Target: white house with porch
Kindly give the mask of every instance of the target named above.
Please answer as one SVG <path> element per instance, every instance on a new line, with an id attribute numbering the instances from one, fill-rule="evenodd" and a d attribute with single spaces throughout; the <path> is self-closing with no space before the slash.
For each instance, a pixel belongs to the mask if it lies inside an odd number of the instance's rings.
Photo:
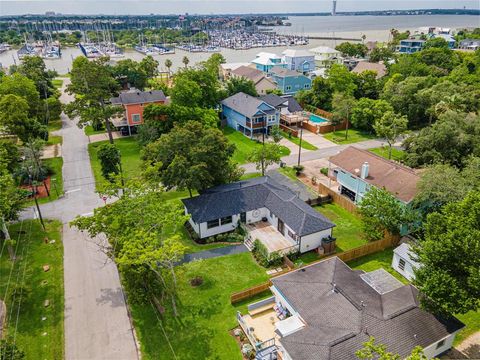
<path id="1" fill-rule="evenodd" d="M 249 234 L 246 240 L 248 245 L 257 239 L 263 243 L 270 253 L 276 251 L 283 253 L 294 251 L 298 251 L 302 253 L 319 248 L 322 244 L 322 240 L 331 239 L 334 223 L 308 205 L 290 190 L 268 177 L 260 177 L 211 188 L 192 198 L 182 200 L 184 204 L 186 214 L 190 214 L 189 223 L 200 239 L 235 230 L 241 224 L 245 225 Z"/>

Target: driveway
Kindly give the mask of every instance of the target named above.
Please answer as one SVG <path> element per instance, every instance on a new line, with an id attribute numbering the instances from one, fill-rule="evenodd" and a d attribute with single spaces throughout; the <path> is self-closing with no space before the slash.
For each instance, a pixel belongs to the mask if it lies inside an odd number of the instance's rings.
<path id="1" fill-rule="evenodd" d="M 90 215 L 95 208 L 104 204 L 95 192 L 95 183 L 91 169 L 87 147 L 89 139 L 66 115 L 62 114 L 62 129 L 59 133 L 63 136 L 63 175 L 65 195 L 59 200 L 41 205 L 42 215 L 46 218 L 60 219 L 63 225 L 65 303 L 65 358 L 74 360 L 89 359 L 139 359 L 133 329 L 128 316 L 126 304 L 116 265 L 101 251 L 98 245 L 104 241 L 98 238 L 93 239 L 68 225 L 77 215 Z M 70 101 L 71 97 L 62 92 L 61 101 L 65 103 Z M 62 91 L 70 80 L 64 79 Z"/>

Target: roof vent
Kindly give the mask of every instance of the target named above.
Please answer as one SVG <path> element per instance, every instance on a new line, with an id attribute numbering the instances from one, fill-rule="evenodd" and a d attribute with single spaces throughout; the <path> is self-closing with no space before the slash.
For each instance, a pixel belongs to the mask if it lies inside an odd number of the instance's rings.
<path id="1" fill-rule="evenodd" d="M 361 169 L 361 177 L 362 179 L 366 179 L 368 177 L 369 171 L 369 164 L 368 162 L 364 162 Z"/>
<path id="2" fill-rule="evenodd" d="M 337 288 L 336 290 L 336 283 L 332 283 L 332 292 L 336 292 Z"/>

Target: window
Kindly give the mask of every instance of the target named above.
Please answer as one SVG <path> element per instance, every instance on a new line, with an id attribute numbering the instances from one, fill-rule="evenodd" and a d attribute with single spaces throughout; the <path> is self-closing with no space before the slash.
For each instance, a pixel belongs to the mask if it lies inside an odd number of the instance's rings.
<path id="1" fill-rule="evenodd" d="M 288 233 L 289 237 L 298 242 L 297 239 L 296 233 L 295 235 L 292 231 L 288 230 Z"/>
<path id="2" fill-rule="evenodd" d="M 226 216 L 228 217 L 221 218 L 220 221 L 221 225 L 229 224 L 232 223 L 232 216 Z"/>
<path id="3" fill-rule="evenodd" d="M 310 84 L 306 83 L 308 84 L 304 84 L 304 88 L 307 89 L 311 88 L 310 87 Z"/>
<path id="4" fill-rule="evenodd" d="M 444 339 L 440 341 L 439 341 L 436 346 L 436 349 L 438 349 L 443 346 L 444 346 L 445 342 L 445 339 Z"/>
<path id="5" fill-rule="evenodd" d="M 406 264 L 404 259 L 399 259 L 399 261 L 398 265 L 401 270 L 404 270 L 405 268 L 405 264 Z"/>
<path id="6" fill-rule="evenodd" d="M 132 114 L 132 122 L 135 123 L 139 123 L 141 121 L 140 114 Z"/>
<path id="7" fill-rule="evenodd" d="M 289 91 L 293 88 L 289 85 L 287 85 L 285 88 L 286 91 Z"/>
<path id="8" fill-rule="evenodd" d="M 207 229 L 209 229 L 214 228 L 219 226 L 219 220 L 217 219 L 209 221 L 207 223 Z"/>

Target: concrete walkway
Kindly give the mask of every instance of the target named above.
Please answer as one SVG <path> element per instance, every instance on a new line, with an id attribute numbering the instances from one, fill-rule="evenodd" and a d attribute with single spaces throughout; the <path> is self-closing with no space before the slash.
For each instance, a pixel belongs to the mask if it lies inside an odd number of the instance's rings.
<path id="1" fill-rule="evenodd" d="M 185 254 L 184 257 L 177 265 L 182 265 L 180 264 L 191 262 L 195 260 L 206 259 L 236 254 L 248 252 L 248 248 L 243 244 L 234 245 L 218 248 L 207 250 L 189 254 Z"/>
<path id="2" fill-rule="evenodd" d="M 100 245 L 104 245 L 106 240 L 98 238 L 93 239 L 68 225 L 78 215 L 90 215 L 95 208 L 102 206 L 103 202 L 95 192 L 95 183 L 92 172 L 87 147 L 89 141 L 83 130 L 78 128 L 66 115 L 62 114 L 62 129 L 60 133 L 63 137 L 63 175 L 65 195 L 61 199 L 41 206 L 43 217 L 60 219 L 63 224 L 65 311 L 65 358 L 74 360 L 85 359 L 138 359 L 137 348 L 116 266 L 100 249 Z M 69 80 L 65 79 L 63 83 L 61 101 L 66 104 L 72 98 L 63 91 Z"/>
<path id="3" fill-rule="evenodd" d="M 108 134 L 105 132 L 106 133 L 102 133 L 90 135 L 88 136 L 89 142 L 94 143 L 92 142 L 97 142 L 109 140 Z M 121 135 L 122 134 L 118 131 L 113 131 L 112 133 L 112 137 L 115 139 L 125 137 Z"/>

